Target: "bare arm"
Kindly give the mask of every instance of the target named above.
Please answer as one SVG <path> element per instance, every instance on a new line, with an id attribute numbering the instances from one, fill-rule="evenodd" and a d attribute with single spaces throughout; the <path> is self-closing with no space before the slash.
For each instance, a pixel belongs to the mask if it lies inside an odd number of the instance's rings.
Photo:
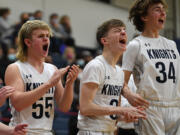
<path id="1" fill-rule="evenodd" d="M 140 106 L 147 108 L 148 108 L 149 104 L 149 102 L 144 99 L 138 94 L 134 93 L 129 89 L 128 84 L 131 73 L 130 71 L 125 71 L 127 70 L 124 71 L 125 75 L 125 81 L 124 86 L 122 92 L 122 94 L 128 101 L 132 106 L 137 106 L 135 107 Z"/>
<path id="2" fill-rule="evenodd" d="M 24 84 L 22 79 L 20 75 L 19 69 L 18 69 L 17 65 L 13 64 L 12 64 L 10 65 L 9 65 L 6 71 L 5 76 L 5 81 L 6 85 L 9 85 L 14 87 L 15 89 L 15 91 L 10 97 L 12 104 L 18 112 L 19 111 L 20 111 L 36 102 L 39 99 L 52 87 L 56 85 L 59 81 L 61 77 L 61 72 L 59 70 L 55 71 L 55 72 L 52 78 L 46 83 L 45 83 L 37 88 L 31 91 L 25 92 L 24 89 Z"/>
<path id="3" fill-rule="evenodd" d="M 140 109 L 139 109 L 132 107 L 119 107 L 121 106 L 114 107 L 112 106 L 108 107 L 104 107 L 93 103 L 93 100 L 98 89 L 98 85 L 95 83 L 86 83 L 82 84 L 80 99 L 80 112 L 82 115 L 89 116 L 93 116 L 110 115 L 115 114 L 122 115 L 127 119 L 123 119 L 123 120 L 130 119 L 133 121 L 132 119 L 137 120 L 137 118 L 146 118 L 146 114 Z"/>
<path id="4" fill-rule="evenodd" d="M 73 86 L 74 82 L 76 79 L 78 75 L 79 71 L 79 67 L 75 65 L 73 65 L 70 69 L 68 73 L 66 82 L 65 87 L 64 89 L 61 82 L 61 81 L 57 84 L 55 94 L 56 104 L 57 102 L 58 107 L 61 111 L 66 112 L 70 109 L 73 99 Z"/>

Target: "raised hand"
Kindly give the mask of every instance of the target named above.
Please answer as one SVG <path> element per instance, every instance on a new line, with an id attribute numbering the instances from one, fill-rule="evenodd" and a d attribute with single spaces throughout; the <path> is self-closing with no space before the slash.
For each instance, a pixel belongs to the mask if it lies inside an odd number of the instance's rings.
<path id="1" fill-rule="evenodd" d="M 70 84 L 69 85 L 73 83 L 76 79 L 79 73 L 79 66 L 75 65 L 71 66 L 71 68 L 69 70 L 66 81 L 66 84 Z"/>
<path id="2" fill-rule="evenodd" d="M 49 81 L 48 81 L 51 86 L 52 87 L 56 85 L 64 75 L 68 70 L 70 67 L 71 66 L 67 66 L 67 67 L 59 69 L 56 70 Z"/>

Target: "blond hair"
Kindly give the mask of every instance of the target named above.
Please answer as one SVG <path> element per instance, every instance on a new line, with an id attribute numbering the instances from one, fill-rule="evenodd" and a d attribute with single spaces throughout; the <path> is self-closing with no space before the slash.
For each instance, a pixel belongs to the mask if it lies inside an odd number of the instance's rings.
<path id="1" fill-rule="evenodd" d="M 32 32 L 35 30 L 39 29 L 48 30 L 50 34 L 50 36 L 52 36 L 52 32 L 50 28 L 47 23 L 44 22 L 40 20 L 31 20 L 33 21 L 28 21 L 22 25 L 22 26 L 18 34 L 18 48 L 17 55 L 16 55 L 19 60 L 23 62 L 27 60 L 27 46 L 24 41 L 24 39 L 28 38 L 29 39 L 33 38 L 32 37 Z"/>

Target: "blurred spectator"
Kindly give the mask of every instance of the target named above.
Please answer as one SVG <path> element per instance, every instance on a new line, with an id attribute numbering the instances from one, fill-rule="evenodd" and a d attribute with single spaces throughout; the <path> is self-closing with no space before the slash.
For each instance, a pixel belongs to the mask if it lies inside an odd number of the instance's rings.
<path id="1" fill-rule="evenodd" d="M 53 36 L 57 38 L 63 38 L 63 36 L 60 31 L 60 26 L 58 22 L 59 18 L 58 14 L 54 13 L 52 13 L 49 18 L 49 23 L 53 33 Z"/>
<path id="2" fill-rule="evenodd" d="M 34 13 L 30 12 L 28 13 L 29 17 L 29 20 L 34 20 Z"/>
<path id="3" fill-rule="evenodd" d="M 94 58 L 93 57 L 91 53 L 92 52 L 85 50 L 87 51 L 83 51 L 82 54 L 85 64 L 85 65 L 90 61 Z"/>
<path id="4" fill-rule="evenodd" d="M 52 53 L 57 53 L 62 55 L 63 53 L 62 51 L 61 53 L 61 48 L 62 44 L 64 47 L 64 41 L 61 34 L 59 30 L 58 18 L 58 14 L 54 13 L 52 13 L 49 18 L 49 25 L 51 28 L 53 34 L 53 38 L 52 36 L 51 39 L 50 45 L 51 43 L 49 50 L 49 51 L 52 55 Z"/>
<path id="5" fill-rule="evenodd" d="M 72 31 L 72 29 L 70 20 L 69 16 L 65 15 L 63 15 L 60 19 L 60 21 L 61 31 L 64 37 L 67 38 L 71 37 Z"/>
<path id="6" fill-rule="evenodd" d="M 15 62 L 16 60 L 16 49 L 14 48 L 9 48 L 8 51 L 8 56 L 7 56 L 9 61 L 11 62 Z"/>
<path id="7" fill-rule="evenodd" d="M 34 20 L 42 20 L 43 14 L 44 13 L 40 10 L 36 10 L 34 13 Z"/>
<path id="8" fill-rule="evenodd" d="M 10 45 L 11 47 L 12 36 L 11 38 L 13 30 L 8 22 L 8 17 L 10 14 L 10 9 L 8 8 L 0 8 L 0 42 L 1 44 L 9 47 Z"/>
<path id="9" fill-rule="evenodd" d="M 68 64 L 69 65 L 70 65 L 74 64 L 76 59 L 76 55 L 75 48 L 72 46 L 67 46 L 65 49 L 65 50 L 63 55 L 66 60 L 67 60 Z"/>
<path id="10" fill-rule="evenodd" d="M 10 29 L 10 25 L 7 20 L 8 20 L 8 16 L 10 15 L 10 9 L 8 8 L 0 8 L 0 37 L 1 37 L 3 33 L 4 33 Z"/>
<path id="11" fill-rule="evenodd" d="M 12 34 L 12 41 L 13 39 L 12 43 L 13 43 L 12 47 L 16 47 L 15 44 L 16 46 L 16 41 L 18 34 L 19 31 L 21 27 L 25 22 L 29 20 L 29 14 L 27 12 L 23 12 L 22 14 L 21 12 L 20 18 L 20 22 L 19 22 L 13 26 L 14 28 L 14 30 Z"/>

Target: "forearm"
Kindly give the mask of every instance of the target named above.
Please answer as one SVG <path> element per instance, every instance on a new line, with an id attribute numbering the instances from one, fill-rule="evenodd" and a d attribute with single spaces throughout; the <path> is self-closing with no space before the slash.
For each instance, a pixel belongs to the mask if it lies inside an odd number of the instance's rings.
<path id="1" fill-rule="evenodd" d="M 19 111 L 20 111 L 28 107 L 33 104 L 43 96 L 51 87 L 48 83 L 46 83 L 33 90 L 26 92 L 16 92 L 10 97 L 11 99 L 12 104 L 18 112 Z"/>
<path id="2" fill-rule="evenodd" d="M 60 97 L 58 100 L 58 107 L 61 111 L 65 112 L 69 111 L 70 108 L 73 100 L 73 85 L 67 85 L 69 86 L 66 85 L 64 89 L 64 92 L 61 99 Z"/>
<path id="3" fill-rule="evenodd" d="M 99 116 L 108 115 L 119 114 L 119 116 L 122 112 L 121 113 L 122 107 L 118 106 L 117 107 L 113 106 L 107 106 L 109 107 L 101 106 L 97 105 L 93 103 L 89 104 L 87 104 L 81 105 L 80 103 L 80 113 L 85 116 Z"/>
<path id="4" fill-rule="evenodd" d="M 11 127 L 8 127 L 8 126 L 1 123 L 0 124 L 0 135 L 12 135 L 13 133 L 13 129 L 15 128 Z"/>

